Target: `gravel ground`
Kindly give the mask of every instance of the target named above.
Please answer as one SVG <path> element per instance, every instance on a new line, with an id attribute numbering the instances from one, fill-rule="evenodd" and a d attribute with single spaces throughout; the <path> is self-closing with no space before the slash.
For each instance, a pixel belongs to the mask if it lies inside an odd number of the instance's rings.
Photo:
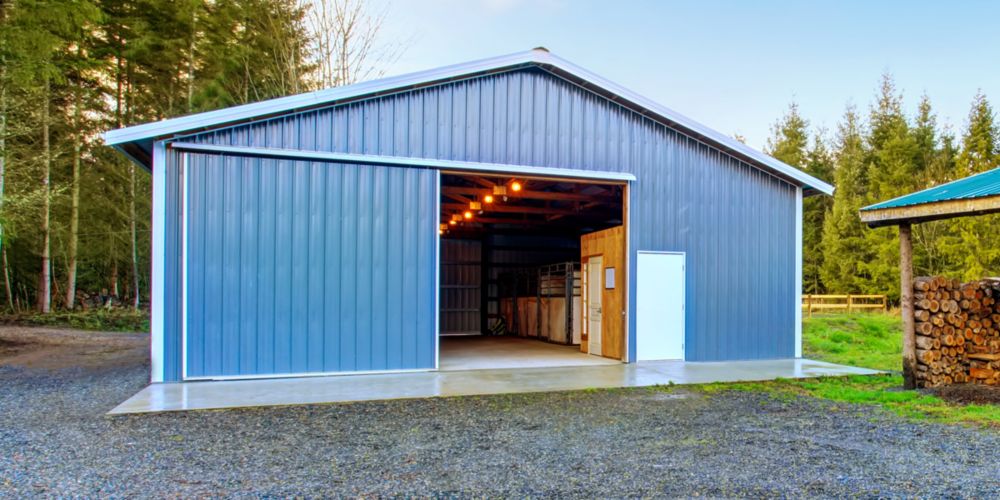
<path id="1" fill-rule="evenodd" d="M 0 333 L 5 346 L 0 352 L 0 496 L 386 496 L 536 496 L 587 497 L 656 496 L 730 496 L 995 497 L 1000 489 L 1000 432 L 906 421 L 868 407 L 836 404 L 808 399 L 778 400 L 760 394 L 736 392 L 709 397 L 680 390 L 669 392 L 641 389 L 496 396 L 108 417 L 103 413 L 143 387 L 148 371 L 143 336 L 3 328 Z M 38 359 L 58 359 L 61 367 Z"/>

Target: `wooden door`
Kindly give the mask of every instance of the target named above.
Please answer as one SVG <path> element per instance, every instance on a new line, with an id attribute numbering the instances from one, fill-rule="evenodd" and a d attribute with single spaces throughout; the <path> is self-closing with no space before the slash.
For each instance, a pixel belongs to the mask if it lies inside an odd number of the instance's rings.
<path id="1" fill-rule="evenodd" d="M 587 294 L 588 304 L 584 306 L 584 311 L 590 312 L 589 302 L 596 300 L 594 296 L 599 296 L 601 312 L 600 335 L 600 351 L 591 353 L 615 359 L 625 360 L 625 337 L 626 333 L 625 296 L 627 288 L 625 263 L 625 234 L 624 225 L 611 228 L 581 236 L 581 262 L 588 262 L 588 277 L 598 276 L 595 280 L 588 279 L 588 290 L 596 290 L 590 287 L 596 280 L 599 284 L 599 293 Z M 589 341 L 581 344 L 581 351 L 589 352 Z M 588 328 L 588 336 L 593 337 L 596 333 Z M 602 259 L 597 265 L 593 259 L 598 256 Z"/>

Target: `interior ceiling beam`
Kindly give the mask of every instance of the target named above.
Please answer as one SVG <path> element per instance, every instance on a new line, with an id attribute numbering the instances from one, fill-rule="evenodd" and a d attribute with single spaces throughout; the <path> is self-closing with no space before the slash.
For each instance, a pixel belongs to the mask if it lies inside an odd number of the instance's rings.
<path id="1" fill-rule="evenodd" d="M 510 192 L 507 195 L 509 199 L 529 199 L 563 201 L 577 201 L 590 202 L 599 201 L 608 203 L 621 201 L 618 197 L 602 194 L 588 195 L 584 194 L 528 190 L 523 190 L 516 193 Z M 446 186 L 442 186 L 442 194 L 447 196 L 451 195 L 484 196 L 488 194 L 493 194 L 491 190 L 472 187 Z"/>
<path id="2" fill-rule="evenodd" d="M 442 193 L 444 197 L 457 201 L 464 204 L 468 207 L 468 204 L 472 201 L 469 199 L 464 197 L 457 194 L 446 193 Z"/>
<path id="3" fill-rule="evenodd" d="M 476 217 L 470 222 L 474 223 L 489 224 L 527 225 L 545 225 L 547 222 L 543 219 L 522 219 L 504 218 L 482 217 Z M 469 222 L 465 223 L 469 225 Z"/>
<path id="4" fill-rule="evenodd" d="M 473 182 L 481 185 L 487 188 L 492 189 L 493 186 L 498 184 L 487 179 L 479 176 L 469 176 L 467 177 L 462 177 Z"/>
<path id="5" fill-rule="evenodd" d="M 489 206 L 484 206 L 483 210 L 484 212 L 542 214 L 584 215 L 588 215 L 575 209 L 540 207 L 515 206 L 494 203 Z M 464 211 L 469 209 L 469 205 L 460 203 L 441 203 L 442 210 Z"/>

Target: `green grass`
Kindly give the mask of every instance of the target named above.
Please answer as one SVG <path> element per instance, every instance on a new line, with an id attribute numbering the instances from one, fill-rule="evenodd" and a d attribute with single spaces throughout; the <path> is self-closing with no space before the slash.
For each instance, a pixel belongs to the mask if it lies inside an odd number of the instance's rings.
<path id="1" fill-rule="evenodd" d="M 149 311 L 126 309 L 98 309 L 82 312 L 54 312 L 47 314 L 30 313 L 26 314 L 0 316 L 0 323 L 39 326 L 65 327 L 95 331 L 136 332 L 149 332 Z"/>
<path id="2" fill-rule="evenodd" d="M 848 404 L 874 405 L 909 419 L 938 422 L 1000 427 L 1000 405 L 957 405 L 923 392 L 902 390 L 902 377 L 898 373 L 901 361 L 901 321 L 899 315 L 871 313 L 817 315 L 803 321 L 803 348 L 805 357 L 824 361 L 895 372 L 887 375 L 835 377 L 760 382 L 711 384 L 696 386 L 696 390 L 711 394 L 726 391 L 741 391 L 764 392 L 780 399 L 807 396 Z"/>
<path id="3" fill-rule="evenodd" d="M 901 369 L 901 320 L 898 315 L 878 313 L 853 313 L 851 314 L 832 314 L 818 315 L 803 320 L 803 353 L 805 357 L 835 363 L 889 371 L 897 371 Z"/>

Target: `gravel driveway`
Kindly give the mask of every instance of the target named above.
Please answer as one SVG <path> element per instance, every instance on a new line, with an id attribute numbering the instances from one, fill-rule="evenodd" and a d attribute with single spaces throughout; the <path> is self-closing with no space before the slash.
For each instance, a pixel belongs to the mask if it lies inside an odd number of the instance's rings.
<path id="1" fill-rule="evenodd" d="M 109 418 L 103 413 L 143 387 L 148 372 L 144 336 L 1 327 L 0 332 L 0 496 L 138 496 L 274 495 L 589 496 L 934 496 L 994 497 L 1000 489 L 1000 432 L 904 421 L 869 407 L 842 405 L 807 399 L 780 400 L 759 394 L 734 392 L 710 397 L 678 390 L 667 393 L 646 389 L 515 395 L 239 410 L 192 412 Z"/>

